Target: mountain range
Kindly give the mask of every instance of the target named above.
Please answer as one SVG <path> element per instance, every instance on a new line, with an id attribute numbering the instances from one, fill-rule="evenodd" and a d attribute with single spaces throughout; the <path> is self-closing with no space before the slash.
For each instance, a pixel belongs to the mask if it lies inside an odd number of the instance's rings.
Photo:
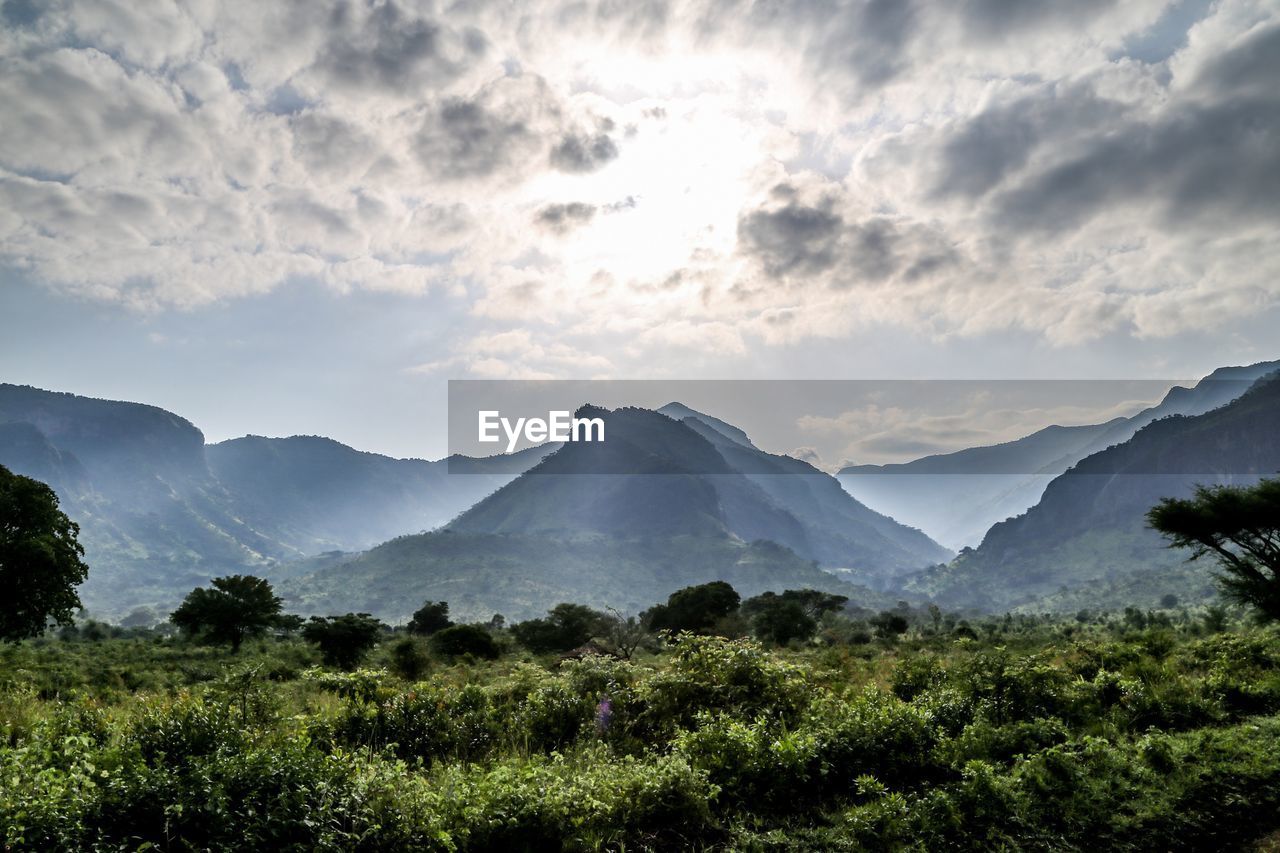
<path id="1" fill-rule="evenodd" d="M 116 617 L 139 605 L 168 609 L 190 589 L 216 575 L 237 572 L 270 574 L 276 567 L 327 550 L 358 551 L 397 535 L 437 527 L 536 462 L 547 448 L 484 459 L 453 459 L 454 470 L 475 470 L 472 476 L 448 476 L 448 461 L 401 460 L 358 451 L 328 439 L 309 437 L 270 439 L 251 436 L 206 446 L 203 434 L 186 419 L 160 408 L 134 403 L 102 400 L 0 383 L 0 465 L 51 484 L 69 516 L 78 523 L 91 572 L 80 596 L 94 614 Z"/>
<path id="2" fill-rule="evenodd" d="M 1160 535 L 1146 526 L 1145 513 L 1163 497 L 1189 497 L 1197 484 L 1249 485 L 1280 472 L 1280 373 L 1262 377 L 1240 397 L 1200 416 L 1172 415 L 1148 423 L 1128 440 L 1086 457 L 1051 482 L 1039 502 L 1023 514 L 992 526 L 977 549 L 965 549 L 953 562 L 929 569 L 906 582 L 904 589 L 953 606 L 999 611 L 1008 609 L 1055 610 L 1108 607 L 1117 603 L 1152 607 L 1169 594 L 1185 603 L 1207 600 L 1214 592 L 1209 564 L 1186 564 L 1187 553 L 1169 549 Z"/>
<path id="3" fill-rule="evenodd" d="M 1066 426 L 1052 425 L 1014 441 L 929 456 L 900 464 L 847 466 L 837 473 L 838 480 L 849 493 L 869 507 L 922 530 L 947 547 L 959 549 L 978 545 L 993 524 L 1022 513 L 1035 504 L 1051 482 L 1085 457 L 1126 441 L 1148 424 L 1171 415 L 1197 415 L 1224 405 L 1244 393 L 1256 380 L 1280 368 L 1280 360 L 1246 366 L 1219 368 L 1191 387 L 1173 386 L 1160 403 L 1132 415 L 1094 425 Z"/>
<path id="4" fill-rule="evenodd" d="M 837 479 L 796 458 L 763 451 L 738 427 L 677 402 L 658 409 L 582 407 L 576 415 L 605 420 L 608 441 L 544 445 L 501 457 L 396 460 L 316 436 L 248 437 L 208 445 L 193 423 L 160 408 L 0 384 L 0 464 L 53 485 L 67 513 L 79 524 L 91 575 L 80 594 L 94 615 L 116 619 L 141 606 L 162 614 L 192 588 L 221 573 L 252 573 L 270 577 L 296 613 L 367 611 L 394 622 L 404 621 L 425 598 L 448 600 L 461 618 L 528 618 L 563 600 L 636 612 L 689 584 L 724 579 L 744 594 L 807 587 L 841 593 L 863 608 L 882 608 L 902 599 L 987 611 L 1152 606 L 1171 594 L 1190 604 L 1215 595 L 1209 570 L 1172 551 L 1144 523 L 1145 512 L 1162 497 L 1188 495 L 1197 483 L 1250 483 L 1280 471 L 1280 362 L 1218 370 L 1191 388 L 1173 388 L 1158 406 L 1094 426 L 1051 426 L 1016 441 L 877 468 L 844 469 Z M 990 528 L 956 555 L 904 518 L 955 531 L 995 518 Z"/>
<path id="5" fill-rule="evenodd" d="M 396 619 L 409 616 L 406 605 L 427 598 L 445 598 L 459 611 L 478 617 L 500 608 L 506 617 L 528 617 L 564 600 L 643 609 L 683 585 L 728 579 L 742 594 L 806 587 L 844 593 L 861 606 L 883 606 L 893 599 L 841 579 L 825 569 L 847 568 L 888 581 L 952 556 L 922 533 L 862 507 L 832 477 L 801 461 L 760 451 L 739 429 L 675 403 L 661 410 L 581 408 L 575 416 L 603 419 L 607 442 L 567 444 L 453 520 L 443 531 L 401 538 L 284 586 L 302 610 L 326 608 L 358 591 L 355 606 Z"/>

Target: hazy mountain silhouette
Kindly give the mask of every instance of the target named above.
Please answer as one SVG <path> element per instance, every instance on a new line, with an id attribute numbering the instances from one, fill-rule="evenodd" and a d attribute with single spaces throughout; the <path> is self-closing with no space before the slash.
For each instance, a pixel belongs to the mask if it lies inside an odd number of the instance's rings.
<path id="1" fill-rule="evenodd" d="M 1280 379 L 1273 375 L 1259 380 L 1248 392 L 1222 407 L 1196 416 L 1174 415 L 1150 422 L 1126 441 L 1089 456 L 1050 483 L 1040 501 L 1026 513 L 993 526 L 977 549 L 965 551 L 950 564 L 927 571 L 912 580 L 907 588 L 951 603 L 999 610 L 1022 605 L 1037 609 L 1051 607 L 1153 605 L 1166 593 L 1191 601 L 1211 594 L 1210 566 L 1185 567 L 1186 553 L 1167 549 L 1163 539 L 1145 526 L 1145 512 L 1164 496 L 1190 496 L 1196 484 L 1248 484 L 1280 472 Z"/>
<path id="2" fill-rule="evenodd" d="M 361 451 L 322 436 L 275 438 L 248 436 L 209 445 L 205 450 L 211 472 L 232 496 L 239 512 L 291 548 L 307 554 L 333 550 L 361 550 L 406 533 L 429 530 L 442 525 L 537 461 L 549 449 L 533 447 L 515 454 L 476 459 L 454 457 L 452 475 L 447 460 L 399 459 Z"/>
<path id="3" fill-rule="evenodd" d="M 743 430 L 720 419 L 695 410 L 679 402 L 671 402 L 661 407 L 656 411 L 680 422 L 690 417 L 730 440 L 745 447 L 755 449 L 755 446 Z"/>
<path id="4" fill-rule="evenodd" d="M 802 461 L 757 450 L 741 430 L 673 403 L 666 411 L 691 412 L 681 420 L 640 408 L 589 409 L 591 416 L 605 419 L 607 440 L 602 443 L 570 443 L 450 523 L 450 529 L 467 532 L 565 535 L 600 534 L 613 536 L 692 535 L 734 536 L 745 541 L 767 538 L 827 567 L 856 568 L 888 576 L 948 559 L 952 554 L 922 534 L 864 507 L 846 493 L 831 476 Z"/>
<path id="5" fill-rule="evenodd" d="M 1280 360 L 1241 367 L 1220 367 L 1191 388 L 1173 387 L 1159 404 L 1127 418 L 1117 418 L 1102 424 L 1078 426 L 1051 426 L 1011 442 L 930 456 L 901 464 L 848 466 L 836 474 L 841 485 L 862 503 L 911 526 L 918 527 L 940 542 L 954 548 L 977 545 L 992 525 L 1023 512 L 1036 503 L 1052 480 L 1085 457 L 1126 440 L 1150 422 L 1172 415 L 1195 415 L 1210 411 L 1240 396 L 1258 378 L 1280 367 Z"/>
<path id="6" fill-rule="evenodd" d="M 91 575 L 81 590 L 85 605 L 101 615 L 116 615 L 138 605 L 168 606 L 208 577 L 229 572 L 269 573 L 275 565 L 327 550 L 356 551 L 396 535 L 436 527 L 538 460 L 543 450 L 483 460 L 454 460 L 454 465 L 481 471 L 480 475 L 446 477 L 447 461 L 398 460 L 359 452 L 324 438 L 268 439 L 249 437 L 206 447 L 202 433 L 192 423 L 164 409 L 135 403 L 103 400 L 0 383 L 0 465 L 51 484 L 69 516 L 79 524 Z"/>
<path id="7" fill-rule="evenodd" d="M 320 611 L 344 602 L 395 621 L 405 619 L 422 599 L 442 598 L 475 619 L 498 611 L 511 618 L 525 618 L 565 600 L 638 611 L 683 586 L 723 578 L 745 595 L 805 587 L 841 592 L 864 607 L 885 607 L 895 599 L 837 577 L 823 568 L 857 567 L 859 579 L 892 579 L 951 555 L 924 535 L 858 505 L 832 477 L 801 461 L 758 451 L 741 430 L 674 403 L 663 409 L 683 418 L 634 407 L 610 411 L 584 406 L 577 415 L 603 418 L 606 441 L 569 443 L 458 517 L 441 532 L 396 539 L 348 561 L 285 583 L 293 607 Z"/>

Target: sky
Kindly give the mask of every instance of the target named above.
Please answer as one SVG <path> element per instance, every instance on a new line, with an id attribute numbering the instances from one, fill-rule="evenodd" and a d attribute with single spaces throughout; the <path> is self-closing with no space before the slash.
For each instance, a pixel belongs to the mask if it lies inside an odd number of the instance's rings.
<path id="1" fill-rule="evenodd" d="M 159 405 L 189 417 L 212 441 L 245 434 L 326 434 L 357 447 L 402 456 L 443 456 L 448 379 L 1011 379 L 1194 379 L 1217 367 L 1280 357 L 1280 3 L 1275 0 L 821 0 L 534 0 L 518 3 L 3 0 L 0 25 L 0 380 Z M 1037 424 L 986 417 L 983 436 L 996 441 Z M 822 415 L 855 428 L 866 411 Z"/>

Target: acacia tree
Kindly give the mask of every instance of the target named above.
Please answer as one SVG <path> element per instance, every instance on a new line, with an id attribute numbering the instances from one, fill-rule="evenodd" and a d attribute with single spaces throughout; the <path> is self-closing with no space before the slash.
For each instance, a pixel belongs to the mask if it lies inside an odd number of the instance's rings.
<path id="1" fill-rule="evenodd" d="M 197 588 L 187 595 L 183 602 L 170 616 L 170 621 L 188 634 L 216 644 L 230 644 L 233 654 L 238 651 L 244 639 L 262 634 L 279 622 L 282 603 L 267 580 L 253 576 L 233 575 L 212 579 L 210 588 Z"/>
<path id="2" fill-rule="evenodd" d="M 37 480 L 16 474 L 0 465 L 0 640 L 14 642 L 41 634 L 50 620 L 62 625 L 71 624 L 73 612 L 82 606 L 75 588 L 87 578 L 88 567 L 82 560 L 84 550 L 77 540 L 79 527 L 60 510 L 57 496 L 49 486 Z"/>
<path id="3" fill-rule="evenodd" d="M 1171 547 L 1191 548 L 1191 561 L 1211 554 L 1223 571 L 1217 578 L 1225 597 L 1235 602 L 1254 606 L 1266 620 L 1280 620 L 1280 479 L 1269 479 L 1250 487 L 1230 486 L 1198 486 L 1190 499 L 1165 498 L 1147 513 L 1148 524 L 1168 537 Z"/>

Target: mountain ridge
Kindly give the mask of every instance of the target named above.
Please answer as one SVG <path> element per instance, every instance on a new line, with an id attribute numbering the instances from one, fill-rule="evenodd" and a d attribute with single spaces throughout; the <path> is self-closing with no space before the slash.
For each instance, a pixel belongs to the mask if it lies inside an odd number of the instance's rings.
<path id="1" fill-rule="evenodd" d="M 847 466 L 835 474 L 842 486 L 863 503 L 902 522 L 931 534 L 936 540 L 954 548 L 977 545 L 993 524 L 1015 516 L 1036 503 L 1050 482 L 1082 458 L 1124 441 L 1154 420 L 1176 414 L 1201 414 L 1230 402 L 1262 376 L 1280 368 L 1280 361 L 1264 361 L 1251 365 L 1219 367 L 1189 387 L 1173 386 L 1158 403 L 1127 417 L 1115 418 L 1100 424 L 1072 426 L 1052 425 L 1011 441 L 922 457 L 907 463 Z"/>
<path id="2" fill-rule="evenodd" d="M 1146 573 L 1146 601 L 1133 599 L 1124 603 L 1151 606 L 1163 594 L 1202 595 L 1208 587 L 1208 566 L 1184 567 L 1187 554 L 1170 550 L 1159 535 L 1145 526 L 1145 512 L 1163 497 L 1189 497 L 1197 484 L 1247 485 L 1280 472 L 1280 374 L 1273 373 L 1256 380 L 1251 388 L 1232 402 L 1198 415 L 1172 415 L 1150 422 L 1128 440 L 1088 456 L 1050 483 L 1040 501 L 1022 514 L 993 526 L 977 549 L 966 550 L 949 564 L 926 570 L 907 582 L 905 589 L 956 605 L 988 609 L 1041 607 L 1047 598 L 1081 601 L 1071 590 L 1132 585 L 1133 577 Z M 1182 580 L 1162 586 L 1162 569 Z"/>

